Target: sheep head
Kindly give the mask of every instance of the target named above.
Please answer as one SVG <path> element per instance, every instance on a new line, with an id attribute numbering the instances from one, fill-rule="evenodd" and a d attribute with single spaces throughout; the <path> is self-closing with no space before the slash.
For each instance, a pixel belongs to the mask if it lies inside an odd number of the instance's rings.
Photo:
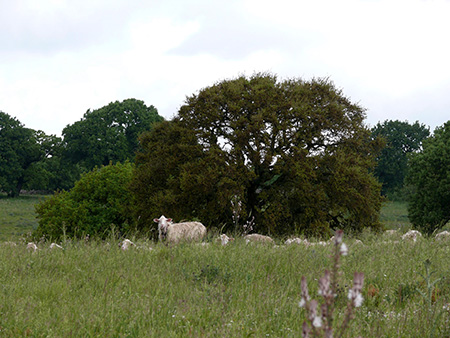
<path id="1" fill-rule="evenodd" d="M 168 230 L 171 224 L 172 224 L 172 219 L 170 218 L 166 218 L 163 214 L 159 219 L 155 218 L 153 222 L 158 223 L 158 229 L 160 240 L 165 240 L 167 236 Z"/>

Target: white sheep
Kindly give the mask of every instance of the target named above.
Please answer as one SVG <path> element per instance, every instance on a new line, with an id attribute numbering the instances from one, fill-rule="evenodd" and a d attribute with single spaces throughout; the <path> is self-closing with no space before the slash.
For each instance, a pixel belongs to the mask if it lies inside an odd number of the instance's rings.
<path id="1" fill-rule="evenodd" d="M 119 244 L 121 248 L 121 250 L 125 251 L 129 249 L 130 247 L 135 246 L 136 246 L 133 242 L 128 239 L 123 240 L 125 241 L 119 243 Z"/>
<path id="2" fill-rule="evenodd" d="M 436 233 L 435 239 L 438 240 L 448 240 L 450 237 L 450 232 L 448 231 L 443 231 L 441 232 L 437 234 Z"/>
<path id="3" fill-rule="evenodd" d="M 54 248 L 63 249 L 63 247 L 55 243 L 51 243 L 50 245 L 50 249 L 56 249 Z"/>
<path id="4" fill-rule="evenodd" d="M 31 242 L 27 244 L 27 249 L 32 251 L 35 252 L 39 249 L 38 248 L 36 244 Z"/>
<path id="5" fill-rule="evenodd" d="M 269 243 L 273 244 L 274 242 L 272 238 L 271 237 L 258 234 L 251 234 L 244 236 L 246 243 L 252 242 Z"/>
<path id="6" fill-rule="evenodd" d="M 295 238 L 291 238 L 293 239 L 288 239 L 285 241 L 285 245 L 298 244 L 302 244 L 308 246 L 310 244 L 307 239 Z"/>
<path id="7" fill-rule="evenodd" d="M 422 235 L 419 231 L 415 230 L 410 230 L 402 236 L 402 239 L 405 240 L 413 240 L 411 241 L 416 242 L 418 238 L 418 237 L 422 237 Z"/>
<path id="8" fill-rule="evenodd" d="M 225 234 L 223 234 L 219 236 L 218 241 L 220 241 L 221 245 L 225 246 L 226 245 L 231 241 L 235 240 L 233 239 L 235 238 L 229 237 Z"/>
<path id="9" fill-rule="evenodd" d="M 154 218 L 154 222 L 158 223 L 159 240 L 164 242 L 166 239 L 168 243 L 177 243 L 183 241 L 196 241 L 200 240 L 205 236 L 207 231 L 205 226 L 199 222 L 194 222 L 172 223 L 172 218 L 167 218 L 163 215 L 158 219 Z"/>
<path id="10" fill-rule="evenodd" d="M 386 230 L 384 233 L 385 235 L 390 236 L 395 236 L 399 233 L 398 232 L 397 230 L 392 230 L 392 229 L 390 230 Z"/>

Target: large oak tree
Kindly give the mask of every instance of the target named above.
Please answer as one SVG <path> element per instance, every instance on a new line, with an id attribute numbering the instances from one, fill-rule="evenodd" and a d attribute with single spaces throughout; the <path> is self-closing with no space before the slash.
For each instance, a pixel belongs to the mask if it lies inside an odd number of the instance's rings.
<path id="1" fill-rule="evenodd" d="M 364 125 L 364 109 L 350 101 L 328 79 L 314 79 L 310 81 L 291 79 L 280 81 L 272 74 L 256 74 L 248 78 L 243 76 L 235 79 L 222 81 L 187 98 L 174 120 L 160 125 L 142 138 L 142 152 L 138 155 L 136 172 L 133 185 L 138 213 L 143 227 L 148 226 L 152 218 L 162 213 L 177 219 L 198 218 L 207 225 L 231 230 L 239 217 L 240 225 L 253 219 L 255 231 L 274 234 L 299 232 L 327 236 L 337 226 L 360 231 L 364 227 L 379 227 L 378 216 L 381 202 L 380 185 L 370 172 L 380 144 L 370 139 L 370 132 Z"/>

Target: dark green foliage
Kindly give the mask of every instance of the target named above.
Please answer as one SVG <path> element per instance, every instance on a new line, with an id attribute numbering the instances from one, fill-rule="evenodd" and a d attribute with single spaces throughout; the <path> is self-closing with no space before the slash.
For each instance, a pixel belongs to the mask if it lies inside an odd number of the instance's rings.
<path id="1" fill-rule="evenodd" d="M 0 111 L 0 191 L 6 192 L 11 197 L 17 197 L 22 189 L 29 190 L 43 190 L 50 191 L 73 186 L 75 179 L 79 177 L 79 169 L 75 166 L 64 162 L 61 157 L 62 149 L 61 138 L 51 135 L 47 135 L 42 131 L 37 131 L 26 128 L 17 120 Z"/>
<path id="2" fill-rule="evenodd" d="M 434 135 L 423 142 L 423 152 L 413 154 L 411 158 L 411 165 L 407 179 L 407 183 L 414 187 L 414 192 L 410 199 L 408 211 L 411 223 L 417 228 L 429 234 L 443 227 L 450 219 L 450 120 L 441 127 L 436 128 Z"/>
<path id="3" fill-rule="evenodd" d="M 377 140 L 370 141 L 370 131 L 364 127 L 364 109 L 350 102 L 329 80 L 315 79 L 308 82 L 296 79 L 279 82 L 274 75 L 257 74 L 249 78 L 243 77 L 218 83 L 188 98 L 173 121 L 158 125 L 141 139 L 142 152 L 137 156 L 136 174 L 132 185 L 137 201 L 137 212 L 141 227 L 148 227 L 152 219 L 163 214 L 176 220 L 187 219 L 199 219 L 207 226 L 233 230 L 232 212 L 239 213 L 241 224 L 254 218 L 254 231 L 279 235 L 297 232 L 327 236 L 332 228 L 343 227 L 357 231 L 365 227 L 379 227 L 378 217 L 381 201 L 380 186 L 369 172 L 380 145 Z M 239 211 L 231 205 L 232 200 L 240 204 Z"/>
<path id="4" fill-rule="evenodd" d="M 377 165 L 374 171 L 375 175 L 383 185 L 382 188 L 382 193 L 386 195 L 398 194 L 404 185 L 404 179 L 407 173 L 408 165 L 408 154 L 420 151 L 422 147 L 422 143 L 430 134 L 429 128 L 416 121 L 413 125 L 406 122 L 387 120 L 382 124 L 378 123 L 372 130 L 372 137 L 381 137 L 385 140 L 386 146 L 381 152 L 377 160 Z"/>
<path id="5" fill-rule="evenodd" d="M 122 164 L 110 165 L 95 169 L 82 177 L 70 191 L 57 192 L 54 196 L 35 206 L 39 221 L 38 229 L 34 233 L 35 237 L 45 236 L 55 239 L 61 238 L 64 234 L 69 237 L 80 236 L 88 234 L 103 237 L 107 236 L 112 226 L 119 232 L 124 233 L 134 229 L 134 223 L 131 213 L 132 199 L 128 188 L 132 175 L 133 165 L 129 162 Z"/>
<path id="6" fill-rule="evenodd" d="M 64 160 L 62 156 L 63 150 L 62 138 L 51 135 L 47 135 L 41 131 L 36 131 L 35 136 L 36 140 L 40 147 L 42 156 L 38 162 L 35 162 L 31 165 L 23 188 L 27 190 L 54 191 L 64 189 L 70 189 L 79 178 L 80 177 L 81 169 L 79 166 Z"/>
<path id="7" fill-rule="evenodd" d="M 143 101 L 132 99 L 128 99 L 121 102 L 117 101 L 113 102 L 102 108 L 92 111 L 88 110 L 80 121 L 66 127 L 62 132 L 65 146 L 64 156 L 74 164 L 78 164 L 88 171 L 97 166 L 106 165 L 110 163 L 123 162 L 127 160 L 133 160 L 135 152 L 138 147 L 138 137 L 142 132 L 150 130 L 153 123 L 164 120 L 158 114 L 156 108 L 152 106 L 146 106 Z"/>
<path id="8" fill-rule="evenodd" d="M 35 132 L 34 130 L 26 128 L 16 119 L 3 112 L 0 111 L 0 191 L 5 192 L 11 197 L 18 196 L 27 179 L 33 174 L 33 165 L 45 157 L 45 153 L 39 143 L 38 139 L 41 132 Z"/>

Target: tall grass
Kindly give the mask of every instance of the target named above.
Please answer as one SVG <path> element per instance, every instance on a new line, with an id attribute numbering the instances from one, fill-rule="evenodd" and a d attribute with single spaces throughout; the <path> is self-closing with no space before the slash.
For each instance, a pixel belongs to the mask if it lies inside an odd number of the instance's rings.
<path id="1" fill-rule="evenodd" d="M 191 244 L 168 247 L 142 241 L 136 241 L 140 248 L 122 252 L 112 239 L 109 244 L 98 241 L 64 243 L 64 250 L 48 250 L 48 243 L 40 244 L 41 249 L 34 253 L 27 251 L 24 245 L 14 247 L 0 246 L 0 284 L 2 289 L 0 305 L 0 337 L 212 337 L 300 337 L 305 314 L 299 306 L 301 275 L 312 281 L 322 276 L 324 267 L 330 266 L 332 247 L 324 247 L 247 245 L 241 239 L 226 247 L 212 243 L 207 247 Z M 425 240 L 416 243 L 404 242 L 396 244 L 379 242 L 370 238 L 366 239 L 364 246 L 350 243 L 349 254 L 342 260 L 336 309 L 343 308 L 347 301 L 347 290 L 352 284 L 354 270 L 365 274 L 363 293 L 365 300 L 357 312 L 348 333 L 348 337 L 430 337 L 433 326 L 436 337 L 450 337 L 449 308 L 450 286 L 447 279 L 450 274 L 450 247 L 444 243 Z M 442 278 L 430 292 L 435 295 L 430 304 L 417 290 L 426 291 L 427 284 L 423 282 L 424 263 L 429 258 L 434 275 Z M 310 282 L 310 295 L 317 295 L 316 283 Z M 429 316 L 430 305 L 435 315 Z"/>
<path id="2" fill-rule="evenodd" d="M 300 337 L 306 312 L 298 306 L 301 296 L 301 275 L 308 280 L 311 297 L 317 297 L 317 281 L 331 264 L 332 247 L 295 245 L 274 247 L 261 245 L 247 245 L 240 238 L 225 247 L 213 242 L 206 246 L 187 244 L 168 247 L 141 239 L 133 239 L 139 247 L 124 251 L 120 250 L 117 239 L 111 238 L 107 241 L 68 241 L 61 243 L 65 249 L 49 249 L 49 243 L 40 243 L 38 252 L 28 252 L 24 244 L 13 246 L 0 243 L 0 337 Z M 342 258 L 335 314 L 337 323 L 342 322 L 348 292 L 355 270 L 364 273 L 363 304 L 357 311 L 347 333 L 347 337 L 450 337 L 450 247 L 449 242 L 422 239 L 415 243 L 402 241 L 395 243 L 389 238 L 365 232 L 361 237 L 363 245 L 347 239 L 349 254 Z M 31 198 L 19 200 L 0 200 L 1 206 L 0 213 L 7 224 L 13 224 L 18 214 L 21 208 L 10 206 L 7 213 L 3 207 L 9 201 L 29 207 Z M 13 239 L 17 230 L 5 235 L 1 227 L 1 238 Z"/>

